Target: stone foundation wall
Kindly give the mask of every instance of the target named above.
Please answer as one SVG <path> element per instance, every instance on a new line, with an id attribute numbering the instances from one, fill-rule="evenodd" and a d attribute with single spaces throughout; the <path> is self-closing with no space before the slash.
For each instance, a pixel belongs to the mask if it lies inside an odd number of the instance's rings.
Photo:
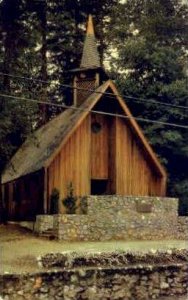
<path id="1" fill-rule="evenodd" d="M 54 231 L 58 239 L 71 241 L 74 240 L 93 240 L 89 217 L 88 215 L 57 215 L 55 216 L 54 217 Z"/>
<path id="2" fill-rule="evenodd" d="M 178 218 L 178 230 L 179 238 L 184 239 L 188 239 L 188 216 L 183 217 L 183 216 L 179 217 Z"/>
<path id="3" fill-rule="evenodd" d="M 65 299 L 73 300 L 77 299 L 100 300 L 118 300 L 146 300 L 157 299 L 164 296 L 179 295 L 185 295 L 188 290 L 188 264 L 180 265 L 140 266 L 135 266 L 110 269 L 104 268 L 96 269 L 90 268 L 86 270 L 81 269 L 42 273 L 27 275 L 0 275 L 0 298 L 4 300 L 32 300 L 55 300 L 53 299 L 60 300 Z"/>
<path id="4" fill-rule="evenodd" d="M 43 232 L 44 232 L 49 229 L 53 229 L 54 225 L 54 216 L 52 215 L 38 215 L 36 218 L 36 220 L 34 228 L 35 232 L 39 233 L 39 234 Z"/>
<path id="5" fill-rule="evenodd" d="M 134 197 L 112 196 L 92 196 L 87 198 L 88 207 L 87 210 L 87 215 L 58 215 L 54 217 L 55 230 L 58 238 L 66 240 L 114 240 L 121 239 L 125 240 L 132 239 L 146 239 L 150 240 L 155 239 L 173 238 L 177 236 L 177 215 L 178 203 L 177 199 L 149 197 Z"/>
<path id="6" fill-rule="evenodd" d="M 53 224 L 55 233 L 57 238 L 65 240 L 83 240 L 88 241 L 103 240 L 112 240 L 145 239 L 149 240 L 156 239 L 169 239 L 177 237 L 177 222 L 178 200 L 173 198 L 143 197 L 108 196 L 91 196 L 87 198 L 87 214 L 83 215 L 70 215 L 64 214 L 54 215 L 54 220 Z M 51 218 L 50 220 L 50 227 L 51 225 Z"/>

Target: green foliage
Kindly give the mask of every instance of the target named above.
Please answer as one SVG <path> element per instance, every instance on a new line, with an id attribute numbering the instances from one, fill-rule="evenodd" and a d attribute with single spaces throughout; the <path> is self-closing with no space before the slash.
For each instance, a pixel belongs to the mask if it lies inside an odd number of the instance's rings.
<path id="1" fill-rule="evenodd" d="M 32 72 L 35 64 L 35 71 L 36 69 L 36 60 L 31 63 L 33 59 L 33 52 L 36 45 L 33 41 L 34 39 L 32 31 L 30 28 L 33 17 L 29 15 L 28 11 L 26 9 L 26 5 L 25 1 L 16 0 L 16 1 L 5 0 L 0 3 L 0 34 L 1 38 L 0 45 L 0 72 L 7 75 L 0 75 L 0 93 L 8 95 L 13 95 L 17 97 L 22 97 L 29 98 L 31 95 L 31 88 L 27 87 L 23 83 L 8 76 L 9 74 L 22 75 L 27 72 Z M 37 119 L 37 105 L 31 103 L 2 96 L 0 96 L 0 171 L 1 173 L 7 162 L 17 149 L 21 145 L 28 134 L 33 130 L 33 126 Z M 29 39 L 27 36 L 31 34 Z"/>
<path id="2" fill-rule="evenodd" d="M 78 198 L 75 196 L 74 195 L 74 190 L 72 182 L 70 182 L 67 187 L 67 197 L 62 200 L 62 202 L 66 209 L 66 213 L 69 214 L 75 214 L 76 212 L 77 206 L 77 202 Z"/>
<path id="3" fill-rule="evenodd" d="M 75 213 L 83 214 L 87 214 L 88 207 L 87 198 L 85 197 L 76 197 L 74 194 L 74 190 L 72 182 L 70 182 L 67 187 L 67 196 L 62 201 L 62 203 L 66 209 L 66 214 L 77 214 Z"/>
<path id="4" fill-rule="evenodd" d="M 188 15 L 188 6 L 183 4 L 182 1 L 176 0 L 160 1 L 162 0 L 127 0 L 125 4 L 120 4 L 113 13 L 109 29 L 109 35 L 114 43 L 111 47 L 114 47 L 117 51 L 117 58 L 112 61 L 112 74 L 116 80 L 122 93 L 126 95 L 141 98 L 148 99 L 148 103 L 131 99 L 129 100 L 125 98 L 133 114 L 138 117 L 183 125 L 188 125 L 188 110 L 175 107 L 170 107 L 154 104 L 150 99 L 174 105 L 188 106 L 188 83 L 186 75 L 187 57 L 187 45 L 188 27 L 187 23 Z M 187 166 L 188 156 L 188 136 L 187 129 L 171 127 L 162 124 L 140 123 L 145 133 L 166 167 L 169 174 L 169 187 L 168 191 L 169 195 L 181 197 L 185 204 L 188 195 L 188 191 L 184 183 L 188 181 L 188 170 Z"/>
<path id="5" fill-rule="evenodd" d="M 50 198 L 50 214 L 58 214 L 59 212 L 59 190 L 55 188 L 52 191 Z"/>

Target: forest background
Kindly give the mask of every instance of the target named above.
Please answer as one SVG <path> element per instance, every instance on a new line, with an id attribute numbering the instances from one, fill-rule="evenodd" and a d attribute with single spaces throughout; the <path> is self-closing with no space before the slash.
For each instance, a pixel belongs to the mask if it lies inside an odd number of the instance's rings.
<path id="1" fill-rule="evenodd" d="M 0 177 L 8 161 L 29 134 L 60 112 L 62 108 L 31 101 L 31 99 L 49 102 L 53 104 L 64 104 L 69 105 L 73 90 L 65 85 L 72 85 L 69 71 L 79 66 L 85 34 L 85 25 L 89 14 L 93 14 L 98 45 L 102 65 L 104 64 L 109 75 L 116 83 L 135 117 L 157 121 L 159 122 L 143 122 L 139 123 L 167 170 L 169 176 L 168 185 L 168 196 L 180 197 L 180 214 L 188 214 L 188 50 L 188 6 L 187 1 L 173 0 L 131 0 L 124 1 L 114 0 L 13 0 L 0 0 Z M 2 211 L 2 201 L 0 201 L 0 211 Z M 164 124 L 172 122 L 173 126 Z"/>

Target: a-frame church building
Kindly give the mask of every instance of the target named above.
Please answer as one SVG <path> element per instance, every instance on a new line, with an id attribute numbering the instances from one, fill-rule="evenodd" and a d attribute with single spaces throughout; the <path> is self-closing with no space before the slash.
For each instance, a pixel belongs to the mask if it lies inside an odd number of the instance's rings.
<path id="1" fill-rule="evenodd" d="M 167 175 L 164 169 L 128 108 L 125 99 L 121 98 L 115 85 L 107 76 L 101 65 L 95 39 L 92 17 L 90 15 L 88 24 L 80 68 L 72 71 L 74 89 L 73 104 L 63 112 L 36 131 L 33 136 L 28 138 L 13 157 L 3 174 L 3 193 L 9 220 L 33 220 L 37 214 L 49 213 L 50 207 L 50 197 L 54 188 L 58 189 L 62 200 L 67 194 L 67 187 L 71 182 L 74 189 L 75 196 L 82 196 L 100 194 L 108 194 L 143 196 L 165 196 Z"/>

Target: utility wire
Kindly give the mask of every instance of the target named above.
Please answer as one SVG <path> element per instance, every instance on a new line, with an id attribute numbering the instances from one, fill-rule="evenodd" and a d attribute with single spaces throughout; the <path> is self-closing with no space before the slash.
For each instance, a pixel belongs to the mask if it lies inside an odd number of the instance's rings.
<path id="1" fill-rule="evenodd" d="M 72 109 L 72 110 L 89 112 L 98 114 L 102 115 L 113 116 L 119 117 L 123 119 L 131 119 L 143 122 L 150 123 L 158 124 L 180 128 L 188 129 L 188 126 L 184 125 L 181 125 L 174 123 L 165 122 L 156 120 L 148 119 L 137 117 L 131 117 L 119 114 L 111 113 L 102 111 L 90 110 L 73 106 L 68 106 L 64 104 L 54 104 L 50 102 L 37 100 L 28 98 L 20 97 L 9 95 L 4 94 L 0 93 L 0 96 L 5 97 L 12 100 L 14 99 L 31 102 L 53 106 L 64 108 Z"/>
<path id="2" fill-rule="evenodd" d="M 117 94 L 106 92 L 102 92 L 91 89 L 88 89 L 76 87 L 72 86 L 72 85 L 56 83 L 60 86 L 71 89 L 76 90 L 86 91 L 98 94 L 100 94 L 108 96 L 110 98 L 114 98 L 118 96 L 118 97 L 120 96 L 124 98 L 131 99 L 136 102 L 141 102 L 151 104 L 161 105 L 163 106 L 176 108 L 183 109 L 188 109 L 188 106 L 177 105 L 168 103 L 164 103 L 154 99 L 150 99 L 138 97 L 136 97 L 124 94 Z M 6 76 L 19 79 L 26 80 L 34 81 L 42 83 L 51 84 L 51 81 L 47 81 L 35 79 L 32 78 L 15 75 L 8 74 L 0 72 L 0 75 Z"/>

